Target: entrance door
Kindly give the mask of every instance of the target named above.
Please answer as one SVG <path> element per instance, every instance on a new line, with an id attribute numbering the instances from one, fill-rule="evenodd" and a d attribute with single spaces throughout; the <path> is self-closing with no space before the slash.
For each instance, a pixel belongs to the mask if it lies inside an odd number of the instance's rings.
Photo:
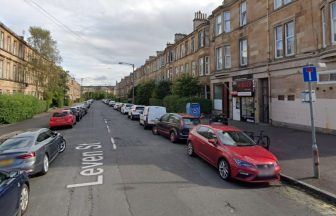
<path id="1" fill-rule="evenodd" d="M 260 122 L 265 123 L 269 123 L 269 89 L 268 78 L 263 78 L 265 79 L 260 79 L 260 93 L 261 91 L 260 100 L 261 98 L 260 105 Z"/>
<path id="2" fill-rule="evenodd" d="M 233 106 L 233 120 L 239 121 L 241 120 L 240 115 L 241 117 L 241 113 L 240 111 L 241 107 L 240 98 L 238 97 L 234 97 L 232 98 Z"/>

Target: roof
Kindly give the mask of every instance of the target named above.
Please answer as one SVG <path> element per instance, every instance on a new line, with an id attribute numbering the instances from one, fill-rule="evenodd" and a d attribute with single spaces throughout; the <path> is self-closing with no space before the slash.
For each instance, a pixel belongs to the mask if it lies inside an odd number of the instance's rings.
<path id="1" fill-rule="evenodd" d="M 241 130 L 235 127 L 222 124 L 212 124 L 208 125 L 204 125 L 210 127 L 215 130 L 218 131 L 241 131 Z"/>

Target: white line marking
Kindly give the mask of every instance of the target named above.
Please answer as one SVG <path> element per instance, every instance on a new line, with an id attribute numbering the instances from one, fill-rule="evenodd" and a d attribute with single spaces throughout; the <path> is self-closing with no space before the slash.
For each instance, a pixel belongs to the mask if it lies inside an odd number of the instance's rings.
<path id="1" fill-rule="evenodd" d="M 116 150 L 117 149 L 117 145 L 116 147 L 115 141 L 113 137 L 111 137 L 111 142 L 113 145 L 113 149 Z"/>
<path id="2" fill-rule="evenodd" d="M 104 120 L 105 124 L 107 124 L 107 120 L 106 119 Z"/>
<path id="3" fill-rule="evenodd" d="M 107 129 L 109 134 L 111 132 L 109 126 L 107 124 Z"/>
<path id="4" fill-rule="evenodd" d="M 82 187 L 90 186 L 99 185 L 103 184 L 103 175 L 99 175 L 97 178 L 97 181 L 95 182 L 83 183 L 77 184 L 67 185 L 67 188 L 71 188 Z"/>

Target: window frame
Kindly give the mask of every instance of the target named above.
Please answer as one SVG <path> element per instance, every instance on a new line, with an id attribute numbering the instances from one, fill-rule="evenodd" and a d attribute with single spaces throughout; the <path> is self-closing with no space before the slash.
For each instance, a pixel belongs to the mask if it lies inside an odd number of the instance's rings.
<path id="1" fill-rule="evenodd" d="M 292 21 L 286 22 L 284 25 L 285 30 L 284 34 L 285 42 L 285 54 L 288 58 L 288 56 L 292 56 L 295 55 L 295 22 L 293 19 Z M 288 39 L 289 39 L 292 38 L 293 40 L 293 48 L 292 53 L 288 53 Z M 292 23 L 293 25 L 293 34 L 292 36 L 288 36 L 287 33 L 288 28 L 288 24 L 289 24 Z"/>
<path id="2" fill-rule="evenodd" d="M 240 11 L 239 15 L 240 19 L 240 27 L 246 26 L 247 24 L 247 1 L 243 1 L 242 3 L 241 1 L 240 7 Z M 244 6 L 243 8 L 243 6 L 245 5 L 245 10 L 243 11 Z"/>
<path id="3" fill-rule="evenodd" d="M 240 66 L 247 66 L 248 64 L 248 43 L 247 38 L 242 38 L 244 39 L 240 39 L 239 42 L 239 52 L 240 62 Z M 243 63 L 243 53 L 244 53 L 246 52 L 246 63 Z M 244 46 L 243 42 L 245 42 L 246 40 L 246 51 L 241 48 L 245 47 Z"/>
<path id="4" fill-rule="evenodd" d="M 231 46 L 229 45 L 224 45 L 223 49 L 224 53 L 224 69 L 230 69 L 232 66 L 232 62 L 231 51 Z M 228 57 L 230 59 L 229 63 L 230 61 L 229 67 L 227 64 L 228 61 L 227 60 Z M 229 55 L 227 55 L 227 49 L 229 49 L 230 51 Z"/>
<path id="5" fill-rule="evenodd" d="M 221 13 L 220 15 L 216 16 L 216 36 L 217 36 L 223 33 L 223 18 Z"/>
<path id="6" fill-rule="evenodd" d="M 205 75 L 204 72 L 204 57 L 200 57 L 198 61 L 199 65 L 199 76 L 204 76 Z"/>
<path id="7" fill-rule="evenodd" d="M 210 73 L 210 57 L 209 56 L 205 56 L 204 59 L 204 75 L 209 75 Z"/>
<path id="8" fill-rule="evenodd" d="M 223 22 L 224 26 L 223 30 L 226 34 L 227 33 L 231 32 L 231 15 L 230 11 L 224 11 L 223 14 Z M 226 14 L 228 14 L 229 18 L 230 19 L 226 19 L 225 13 Z M 227 25 L 226 25 L 228 22 L 228 28 L 229 28 L 228 30 L 226 29 Z"/>
<path id="9" fill-rule="evenodd" d="M 334 46 L 336 43 L 336 31 L 335 27 L 336 21 L 336 13 L 334 14 L 334 18 L 333 16 L 333 12 L 332 8 L 334 5 L 336 9 L 336 1 L 332 2 L 330 4 L 330 13 L 331 29 L 331 41 Z"/>
<path id="10" fill-rule="evenodd" d="M 284 43 L 283 36 L 284 32 L 283 31 L 283 26 L 281 25 L 279 25 L 274 27 L 274 54 L 276 59 L 281 58 L 283 58 L 284 54 Z M 281 42 L 281 49 L 282 51 L 280 56 L 276 55 L 279 53 L 277 53 L 278 49 L 277 44 L 280 40 Z M 280 39 L 277 39 L 278 33 L 277 35 L 277 31 L 278 27 L 281 31 Z"/>
<path id="11" fill-rule="evenodd" d="M 219 71 L 223 69 L 223 47 L 217 47 L 215 53 L 216 51 L 216 70 Z"/>
<path id="12" fill-rule="evenodd" d="M 326 46 L 326 35 L 327 25 L 326 20 L 327 22 L 326 15 L 326 9 L 324 6 L 321 10 L 321 16 L 322 32 L 322 48 L 326 48 L 327 44 Z"/>

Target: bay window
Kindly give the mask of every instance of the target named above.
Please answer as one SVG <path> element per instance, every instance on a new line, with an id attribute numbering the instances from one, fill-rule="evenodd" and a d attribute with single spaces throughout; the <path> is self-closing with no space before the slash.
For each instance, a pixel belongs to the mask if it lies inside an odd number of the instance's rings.
<path id="1" fill-rule="evenodd" d="M 216 17 L 216 36 L 221 34 L 222 32 L 222 16 L 220 15 Z"/>
<path id="2" fill-rule="evenodd" d="M 240 65 L 242 66 L 246 66 L 248 61 L 247 43 L 247 40 L 245 39 L 241 40 L 240 41 Z"/>
<path id="3" fill-rule="evenodd" d="M 223 52 L 223 48 L 221 47 L 217 48 L 216 49 L 216 70 L 219 71 L 217 70 L 222 70 L 223 62 L 223 55 L 222 57 Z"/>
<path id="4" fill-rule="evenodd" d="M 228 33 L 229 32 L 231 31 L 231 24 L 230 26 L 231 22 L 230 24 L 231 21 L 230 16 L 230 12 L 224 12 L 224 32 Z"/>

